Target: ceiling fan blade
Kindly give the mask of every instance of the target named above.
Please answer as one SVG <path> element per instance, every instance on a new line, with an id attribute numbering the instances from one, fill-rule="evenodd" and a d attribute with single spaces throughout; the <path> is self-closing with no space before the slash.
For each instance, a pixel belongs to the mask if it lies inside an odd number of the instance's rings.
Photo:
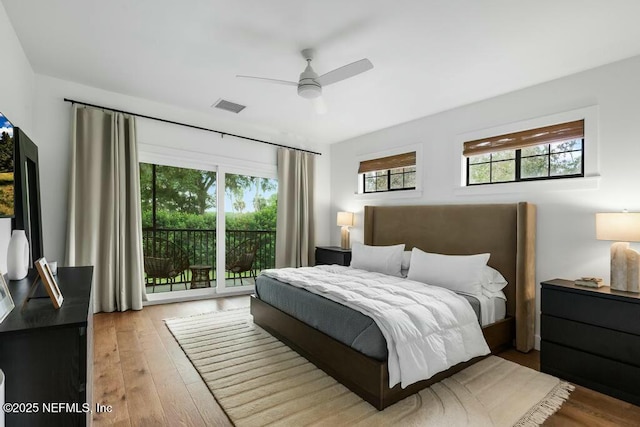
<path id="1" fill-rule="evenodd" d="M 236 77 L 241 78 L 251 79 L 264 81 L 279 84 L 291 86 L 298 86 L 298 83 L 289 81 L 274 79 L 266 78 L 251 76 L 240 75 L 236 75 Z"/>
<path id="2" fill-rule="evenodd" d="M 334 70 L 324 74 L 315 79 L 321 86 L 325 86 L 350 78 L 373 68 L 373 64 L 369 60 L 365 58 Z"/>
<path id="3" fill-rule="evenodd" d="M 311 101 L 316 113 L 320 115 L 326 114 L 327 112 L 327 107 L 325 102 L 322 96 L 318 96 L 320 97 L 313 98 Z"/>

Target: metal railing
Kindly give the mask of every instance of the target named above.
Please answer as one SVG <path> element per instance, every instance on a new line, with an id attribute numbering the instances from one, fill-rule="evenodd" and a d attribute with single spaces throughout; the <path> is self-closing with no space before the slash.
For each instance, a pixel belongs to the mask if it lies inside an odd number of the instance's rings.
<path id="1" fill-rule="evenodd" d="M 145 257 L 160 258 L 178 258 L 186 255 L 190 265 L 205 265 L 211 267 L 210 279 L 214 280 L 217 268 L 216 255 L 216 229 L 164 229 L 143 228 L 143 248 Z M 232 286 L 236 283 L 232 278 L 241 279 L 255 277 L 261 270 L 275 267 L 275 230 L 225 230 L 225 245 L 227 256 L 240 245 L 249 241 L 257 246 L 255 258 L 250 270 L 233 275 L 226 272 L 228 286 Z M 185 290 L 191 282 L 191 272 L 187 269 L 173 277 L 155 280 L 154 291 L 156 286 L 170 284 L 176 285 L 185 284 L 184 288 L 180 286 L 176 290 Z M 147 286 L 152 285 L 151 281 L 147 276 Z M 158 242 L 171 242 L 164 246 Z M 214 281 L 211 286 L 216 286 Z"/>

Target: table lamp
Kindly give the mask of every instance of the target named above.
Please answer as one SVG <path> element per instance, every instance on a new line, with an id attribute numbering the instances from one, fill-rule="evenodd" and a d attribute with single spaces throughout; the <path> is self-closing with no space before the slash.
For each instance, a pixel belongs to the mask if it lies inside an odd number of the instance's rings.
<path id="1" fill-rule="evenodd" d="M 611 249 L 610 285 L 612 289 L 630 292 L 640 293 L 640 252 L 630 248 L 628 242 L 640 242 L 640 213 L 622 212 L 624 213 L 596 213 L 596 236 L 598 240 L 607 240 L 617 242 L 612 244 Z"/>
<path id="2" fill-rule="evenodd" d="M 353 226 L 354 218 L 354 214 L 351 212 L 337 212 L 337 225 L 342 227 L 341 230 L 341 249 L 349 249 L 350 247 L 349 227 Z"/>

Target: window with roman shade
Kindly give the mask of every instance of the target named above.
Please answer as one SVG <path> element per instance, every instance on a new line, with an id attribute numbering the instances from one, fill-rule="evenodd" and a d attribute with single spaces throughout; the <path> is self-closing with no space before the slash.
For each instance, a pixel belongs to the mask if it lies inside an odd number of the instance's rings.
<path id="1" fill-rule="evenodd" d="M 464 142 L 462 154 L 466 157 L 467 179 L 466 185 L 473 185 L 561 178 L 584 177 L 584 119 L 527 130 Z"/>
<path id="2" fill-rule="evenodd" d="M 362 180 L 364 193 L 385 192 L 390 191 L 413 190 L 416 188 L 416 151 L 363 161 L 359 165 L 358 173 Z"/>

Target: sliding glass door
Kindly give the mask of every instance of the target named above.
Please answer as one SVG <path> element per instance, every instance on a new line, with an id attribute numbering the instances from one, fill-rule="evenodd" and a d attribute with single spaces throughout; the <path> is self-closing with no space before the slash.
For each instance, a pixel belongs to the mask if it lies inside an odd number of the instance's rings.
<path id="1" fill-rule="evenodd" d="M 216 168 L 212 170 L 170 166 L 151 163 L 140 163 L 144 263 L 147 294 L 159 294 L 197 290 L 198 294 L 252 289 L 257 275 L 262 269 L 275 267 L 275 234 L 277 211 L 277 181 L 274 177 L 243 174 Z"/>
<path id="2" fill-rule="evenodd" d="M 215 278 L 217 241 L 216 225 L 217 213 L 216 209 L 217 171 L 200 170 L 152 164 L 140 163 L 140 169 L 144 264 L 147 289 L 147 293 L 166 292 L 211 287 L 211 281 Z"/>
<path id="3" fill-rule="evenodd" d="M 275 236 L 277 212 L 277 180 L 255 176 L 239 174 L 227 173 L 225 177 L 225 254 L 226 274 L 225 287 L 230 288 L 236 288 L 240 286 L 250 286 L 254 284 L 256 275 L 263 269 L 275 267 Z"/>

